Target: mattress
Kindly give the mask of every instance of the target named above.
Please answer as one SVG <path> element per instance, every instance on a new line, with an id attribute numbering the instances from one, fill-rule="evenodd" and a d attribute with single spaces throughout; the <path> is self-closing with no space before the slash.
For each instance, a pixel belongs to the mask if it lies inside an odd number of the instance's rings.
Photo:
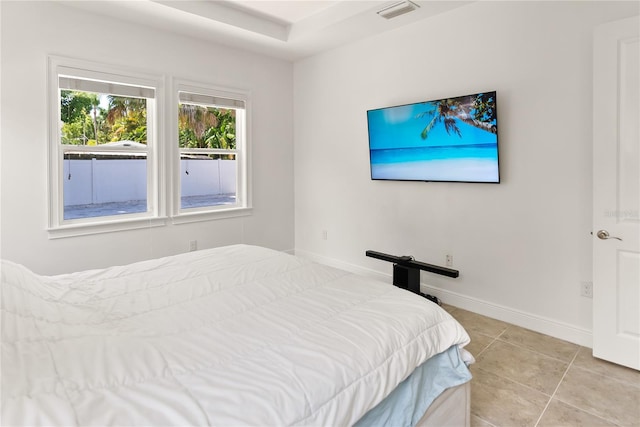
<path id="1" fill-rule="evenodd" d="M 446 311 L 418 296 L 381 282 L 268 249 L 245 245 L 234 245 L 120 266 L 56 276 L 38 276 L 18 264 L 2 261 L 2 425 L 352 425 L 374 408 L 416 369 L 431 357 L 470 342 L 467 333 Z"/>

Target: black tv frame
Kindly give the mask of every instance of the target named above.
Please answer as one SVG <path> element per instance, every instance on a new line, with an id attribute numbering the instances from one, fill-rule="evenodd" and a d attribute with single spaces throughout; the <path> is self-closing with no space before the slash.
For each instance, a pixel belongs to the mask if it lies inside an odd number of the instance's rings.
<path id="1" fill-rule="evenodd" d="M 433 99 L 425 101 L 411 102 L 395 105 L 390 105 L 385 107 L 373 108 L 367 110 L 367 123 L 369 146 L 369 162 L 370 178 L 372 181 L 405 182 L 418 182 L 441 183 L 494 184 L 501 184 L 502 181 L 500 163 L 500 139 L 498 133 L 496 133 L 496 149 L 498 154 L 497 159 L 498 177 L 497 181 L 478 181 L 456 180 L 413 179 L 389 178 L 374 178 L 373 176 L 371 152 L 370 143 L 371 145 L 370 125 L 368 115 L 370 111 L 390 109 L 397 107 L 401 107 L 431 102 L 437 102 L 449 99 L 453 99 L 488 93 L 493 93 L 496 101 L 495 111 L 496 117 L 496 129 L 498 125 L 497 90 L 488 90 L 475 93 L 471 93 L 464 95 L 452 96 L 439 99 Z"/>

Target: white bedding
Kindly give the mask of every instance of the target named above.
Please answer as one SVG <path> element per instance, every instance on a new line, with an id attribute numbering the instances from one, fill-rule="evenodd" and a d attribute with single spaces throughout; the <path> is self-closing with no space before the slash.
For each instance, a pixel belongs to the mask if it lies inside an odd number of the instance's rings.
<path id="1" fill-rule="evenodd" d="M 418 365 L 455 344 L 463 346 L 470 341 L 466 332 L 448 313 L 427 300 L 396 287 L 265 248 L 235 245 L 116 267 L 57 276 L 37 276 L 19 265 L 2 261 L 2 425 L 317 425 L 344 426 L 353 424 L 392 391 Z"/>

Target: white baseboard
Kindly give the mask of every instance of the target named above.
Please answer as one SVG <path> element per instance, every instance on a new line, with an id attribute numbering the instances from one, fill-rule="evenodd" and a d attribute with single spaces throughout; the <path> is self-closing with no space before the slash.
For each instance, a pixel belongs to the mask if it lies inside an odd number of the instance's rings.
<path id="1" fill-rule="evenodd" d="M 432 286 L 422 282 L 421 287 L 422 292 L 436 296 L 444 302 L 449 305 L 467 310 L 544 334 L 590 348 L 592 347 L 592 331 L 552 319 L 511 308 L 454 292 L 438 287 Z M 392 275 L 384 273 L 307 251 L 296 249 L 294 254 L 319 263 L 391 283 Z"/>

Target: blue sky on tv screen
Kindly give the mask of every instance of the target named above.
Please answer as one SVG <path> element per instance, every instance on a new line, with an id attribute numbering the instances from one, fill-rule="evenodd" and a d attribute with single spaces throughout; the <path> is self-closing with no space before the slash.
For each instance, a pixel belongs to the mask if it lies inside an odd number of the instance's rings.
<path id="1" fill-rule="evenodd" d="M 413 104 L 368 111 L 368 119 L 370 146 L 372 150 L 386 149 L 465 145 L 470 144 L 497 144 L 497 135 L 467 124 L 455 118 L 456 126 L 460 129 L 461 137 L 454 132 L 447 133 L 443 123 L 439 123 L 432 128 L 425 140 L 421 136 L 422 132 L 432 119 L 435 114 L 420 115 L 431 110 L 435 110 L 434 101 Z"/>

